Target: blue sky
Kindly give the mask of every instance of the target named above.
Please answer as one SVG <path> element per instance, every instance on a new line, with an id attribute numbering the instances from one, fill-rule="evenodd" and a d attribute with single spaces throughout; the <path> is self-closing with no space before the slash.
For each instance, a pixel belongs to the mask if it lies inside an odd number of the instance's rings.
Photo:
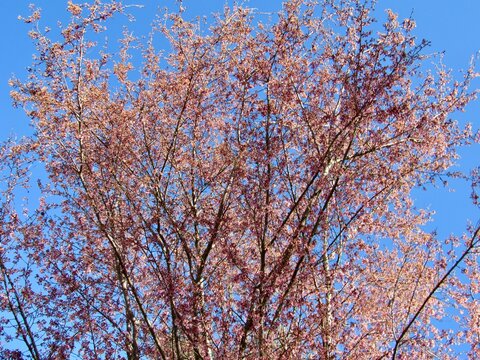
<path id="1" fill-rule="evenodd" d="M 416 35 L 431 41 L 431 47 L 427 49 L 427 53 L 446 51 L 443 60 L 446 66 L 453 69 L 456 76 L 461 76 L 457 70 L 468 68 L 470 57 L 480 51 L 480 22 L 477 17 L 480 12 L 480 0 L 378 0 L 377 9 L 380 16 L 384 16 L 383 10 L 389 8 L 399 13 L 401 19 L 412 15 L 417 23 Z M 34 2 L 44 10 L 43 26 L 55 26 L 56 21 L 65 17 L 66 0 L 23 0 L 7 1 L 0 1 L 0 48 L 3 49 L 0 58 L 0 139 L 4 139 L 10 134 L 26 134 L 28 120 L 21 110 L 12 109 L 9 94 L 8 79 L 14 74 L 22 78 L 26 73 L 26 67 L 30 65 L 34 49 L 27 35 L 28 26 L 17 20 L 18 14 L 28 15 L 28 4 Z M 471 206 L 469 198 L 470 189 L 465 183 L 457 181 L 452 184 L 456 191 L 434 190 L 414 192 L 418 206 L 427 206 L 437 211 L 435 222 L 430 226 L 437 229 L 440 235 L 445 236 L 452 232 L 458 234 L 465 228 L 466 220 L 470 219 L 475 223 L 480 216 L 480 211 Z M 139 19 L 134 26 L 147 31 L 146 26 L 157 9 L 167 6 L 174 6 L 173 0 L 164 1 L 144 0 L 125 0 L 126 4 L 144 4 L 144 9 L 131 8 L 131 12 Z M 184 4 L 188 15 L 207 15 L 222 8 L 225 0 L 184 0 Z M 466 113 L 453 115 L 462 122 L 472 122 L 475 128 L 480 128 L 480 100 L 468 107 Z M 478 155 L 479 148 L 461 149 L 461 158 L 457 169 L 468 169 L 480 163 Z M 246 4 L 256 8 L 261 12 L 271 12 L 280 8 L 282 1 L 252 0 Z M 474 86 L 480 87 L 479 81 Z"/>

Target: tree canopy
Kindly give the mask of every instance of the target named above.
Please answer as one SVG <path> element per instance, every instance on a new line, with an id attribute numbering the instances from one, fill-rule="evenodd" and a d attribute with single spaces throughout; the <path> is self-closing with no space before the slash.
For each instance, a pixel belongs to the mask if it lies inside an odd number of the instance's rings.
<path id="1" fill-rule="evenodd" d="M 443 176 L 455 161 L 457 148 L 476 141 L 469 125 L 461 126 L 450 118 L 476 97 L 468 84 L 477 75 L 472 66 L 461 81 L 453 82 L 448 71 L 440 66 L 437 72 L 423 72 L 425 42 L 413 37 L 414 19 L 400 19 L 390 10 L 384 24 L 377 23 L 370 0 L 289 0 L 271 21 L 260 21 L 254 8 L 228 6 L 207 25 L 186 19 L 181 11 L 164 13 L 153 25 L 151 38 L 138 39 L 125 30 L 119 51 L 111 53 L 101 40 L 112 18 L 129 14 L 122 2 L 94 1 L 83 4 L 67 3 L 71 18 L 57 37 L 39 27 L 40 12 L 34 8 L 25 22 L 33 25 L 30 34 L 38 49 L 27 79 L 12 79 L 14 105 L 24 108 L 35 130 L 34 135 L 1 146 L 0 247 L 0 353 L 4 358 L 63 359 L 437 359 L 474 358 L 480 354 L 478 224 L 461 236 L 443 240 L 423 228 L 431 214 L 415 207 L 410 191 Z M 41 195 L 38 207 L 24 203 L 20 195 L 37 180 Z M 155 38 L 160 36 L 170 41 L 167 50 L 157 48 Z M 479 174 L 463 174 L 472 181 L 474 202 Z"/>

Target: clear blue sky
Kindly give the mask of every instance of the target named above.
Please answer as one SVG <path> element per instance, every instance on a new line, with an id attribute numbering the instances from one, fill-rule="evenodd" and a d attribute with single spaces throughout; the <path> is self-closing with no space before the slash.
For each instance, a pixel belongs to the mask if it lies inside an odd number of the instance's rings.
<path id="1" fill-rule="evenodd" d="M 400 18 L 408 17 L 412 14 L 417 23 L 416 33 L 418 37 L 430 40 L 432 45 L 426 52 L 445 51 L 444 62 L 448 67 L 458 70 L 467 68 L 472 55 L 480 51 L 480 0 L 379 0 L 377 4 L 378 13 L 383 16 L 383 10 L 389 8 L 399 13 Z M 34 2 L 44 10 L 45 17 L 41 25 L 54 27 L 57 20 L 65 18 L 66 0 L 1 0 L 0 5 L 0 47 L 2 51 L 0 58 L 0 139 L 5 139 L 10 133 L 24 134 L 28 128 L 25 124 L 29 121 L 21 111 L 12 109 L 9 94 L 8 79 L 14 74 L 23 78 L 26 73 L 26 67 L 31 64 L 31 56 L 34 50 L 27 35 L 28 26 L 17 20 L 18 14 L 28 15 L 28 4 Z M 443 237 L 452 232 L 459 234 L 465 227 L 468 218 L 476 222 L 480 212 L 470 205 L 469 196 L 470 189 L 461 182 L 454 182 L 455 192 L 441 190 L 414 193 L 418 206 L 429 206 L 437 211 L 433 225 Z M 173 0 L 164 1 L 144 0 L 125 0 L 125 4 L 143 4 L 144 9 L 130 9 L 139 19 L 134 26 L 145 27 L 158 7 L 173 6 Z M 207 15 L 222 8 L 225 0 L 183 0 L 188 14 L 197 15 Z M 480 163 L 479 147 L 461 151 L 462 159 L 459 160 L 459 169 L 467 169 Z M 473 122 L 474 128 L 480 128 L 480 102 L 478 101 L 467 109 L 466 113 L 454 116 L 460 120 Z M 281 5 L 281 0 L 252 0 L 246 3 L 262 12 L 276 11 Z M 480 87 L 479 81 L 474 86 Z"/>

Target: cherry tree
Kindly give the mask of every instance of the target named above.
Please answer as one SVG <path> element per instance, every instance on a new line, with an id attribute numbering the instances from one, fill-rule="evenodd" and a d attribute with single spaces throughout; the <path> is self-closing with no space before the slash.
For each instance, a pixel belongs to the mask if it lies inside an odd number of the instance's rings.
<path id="1" fill-rule="evenodd" d="M 12 99 L 31 119 L 35 134 L 20 141 L 4 143 L 1 149 L 0 274 L 0 350 L 3 358 L 64 359 L 74 358 L 179 359 L 454 359 L 463 354 L 473 359 L 480 354 L 478 227 L 473 226 L 462 236 L 443 240 L 423 229 L 431 214 L 415 207 L 410 192 L 443 176 L 455 161 L 457 147 L 476 141 L 469 126 L 461 127 L 450 116 L 475 98 L 468 84 L 476 75 L 472 67 L 461 81 L 453 82 L 448 71 L 440 66 L 437 72 L 421 72 L 426 42 L 417 42 L 412 32 L 416 24 L 389 11 L 383 25 L 373 16 L 374 4 L 367 0 L 288 0 L 276 17 L 263 23 L 253 8 L 230 6 L 207 24 L 188 20 L 181 10 L 158 17 L 146 42 L 125 31 L 118 51 L 109 51 L 101 39 L 112 17 L 124 17 L 129 10 L 122 3 L 97 1 L 83 4 L 67 3 L 72 20 L 61 27 L 58 38 L 38 26 L 39 9 L 23 20 L 33 25 L 30 34 L 38 50 L 27 80 L 12 79 Z M 38 206 L 24 203 L 20 195 L 36 182 L 42 194 Z M 158 36 L 170 41 L 167 53 L 155 46 Z M 479 174 L 473 174 L 475 190 Z"/>

